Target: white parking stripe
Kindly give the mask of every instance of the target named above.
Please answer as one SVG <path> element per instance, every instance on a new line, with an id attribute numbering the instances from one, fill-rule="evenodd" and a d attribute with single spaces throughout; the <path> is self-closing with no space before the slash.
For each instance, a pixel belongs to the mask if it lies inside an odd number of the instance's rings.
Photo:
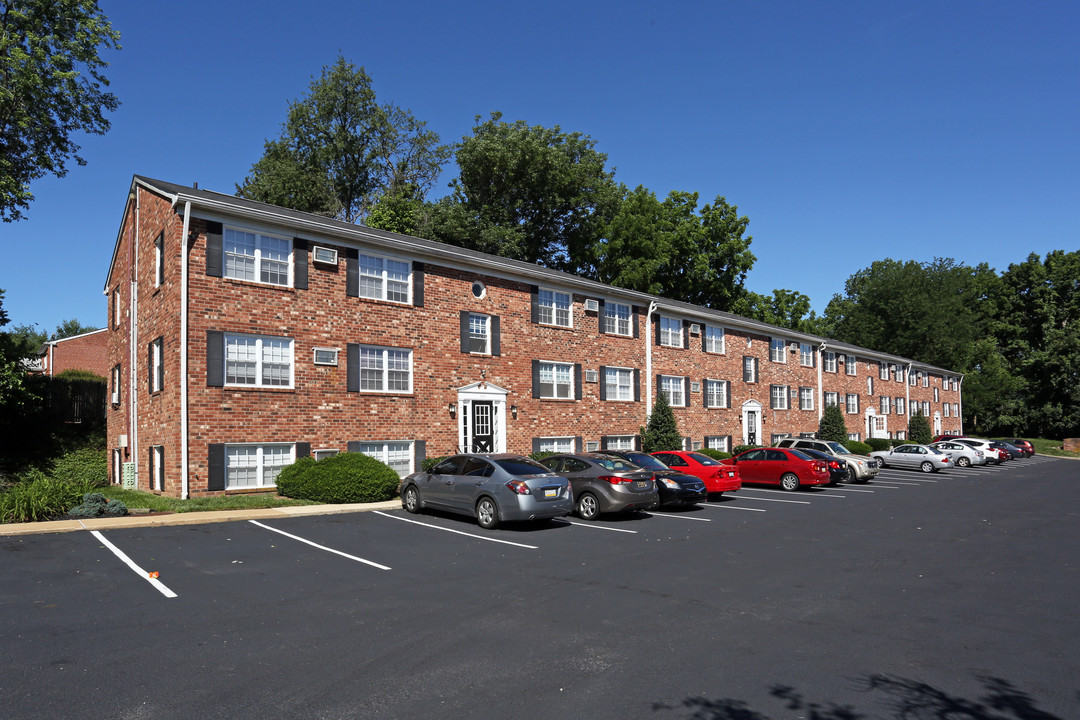
<path id="1" fill-rule="evenodd" d="M 886 479 L 885 482 L 895 485 L 912 486 L 919 486 L 923 484 L 923 482 L 937 482 L 935 481 L 920 481 L 910 482 L 890 479 Z"/>
<path id="2" fill-rule="evenodd" d="M 576 522 L 564 519 L 560 519 L 560 521 L 574 526 L 625 533 L 633 534 L 637 534 L 637 531 L 610 527 L 589 523 Z"/>
<path id="3" fill-rule="evenodd" d="M 836 487 L 835 490 L 843 492 L 869 493 L 873 493 L 875 490 L 867 489 L 861 489 L 845 487 Z"/>
<path id="4" fill-rule="evenodd" d="M 763 492 L 781 494 L 790 495 L 790 491 L 774 490 L 759 488 L 744 487 L 740 490 L 749 490 L 757 492 Z M 818 497 L 831 497 L 842 498 L 845 496 L 839 495 L 830 495 L 817 491 L 807 491 L 807 496 Z"/>
<path id="5" fill-rule="evenodd" d="M 487 541 L 505 544 L 530 549 L 540 549 L 536 546 L 527 545 L 510 541 L 487 537 L 465 532 L 442 527 L 385 513 L 381 511 L 372 511 L 374 514 L 389 518 L 398 520 L 452 533 Z"/>
<path id="6" fill-rule="evenodd" d="M 765 498 L 743 495 L 736 499 L 744 499 L 756 501 L 775 502 L 797 504 L 812 504 L 808 501 L 788 500 Z"/>
<path id="7" fill-rule="evenodd" d="M 650 513 L 646 512 L 645 514 L 650 517 L 664 517 L 694 521 L 700 521 L 709 522 L 712 520 L 705 518 L 699 518 L 680 515 L 671 515 L 663 513 Z"/>
<path id="8" fill-rule="evenodd" d="M 766 510 L 758 508 L 748 508 L 736 506 L 728 504 L 710 504 L 702 506 L 714 509 L 725 509 L 760 512 L 766 512 Z"/>
<path id="9" fill-rule="evenodd" d="M 249 520 L 249 522 L 265 529 L 282 535 L 325 551 L 383 570 L 389 570 L 392 568 L 361 558 L 318 544 L 306 539 L 283 531 L 269 526 L 254 520 Z"/>
<path id="10" fill-rule="evenodd" d="M 123 562 L 144 579 L 146 580 L 167 598 L 174 598 L 178 595 L 135 563 L 122 551 L 105 538 L 100 532 L 95 530 L 90 532 L 109 549 Z"/>

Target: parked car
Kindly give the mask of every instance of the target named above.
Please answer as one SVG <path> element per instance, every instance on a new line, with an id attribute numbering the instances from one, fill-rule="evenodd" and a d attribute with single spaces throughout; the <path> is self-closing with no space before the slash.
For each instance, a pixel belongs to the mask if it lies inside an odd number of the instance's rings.
<path id="1" fill-rule="evenodd" d="M 815 459 L 821 460 L 825 462 L 829 471 L 830 479 L 829 485 L 834 485 L 848 479 L 850 471 L 846 462 L 838 457 L 815 450 L 807 448 L 799 448 L 799 451 Z"/>
<path id="2" fill-rule="evenodd" d="M 880 469 L 877 461 L 870 457 L 852 453 L 839 442 L 805 438 L 784 438 L 775 444 L 779 447 L 800 449 L 798 450 L 811 449 L 834 456 L 844 461 L 848 470 L 847 482 L 858 483 L 865 483 L 875 477 Z"/>
<path id="3" fill-rule="evenodd" d="M 875 451 L 870 454 L 882 462 L 883 467 L 892 467 L 918 469 L 926 473 L 936 472 L 950 466 L 950 457 L 938 450 L 927 445 L 917 444 L 904 444 L 888 450 Z"/>
<path id="4" fill-rule="evenodd" d="M 1005 459 L 1003 450 L 992 446 L 990 441 L 982 439 L 962 437 L 964 438 L 957 438 L 955 442 L 962 443 L 983 451 L 989 464 L 998 465 Z"/>
<path id="5" fill-rule="evenodd" d="M 701 453 L 690 451 L 658 451 L 651 454 L 670 468 L 691 474 L 703 480 L 710 495 L 720 496 L 725 492 L 738 490 L 742 484 L 739 470 Z"/>
<path id="6" fill-rule="evenodd" d="M 965 437 L 961 435 L 949 434 L 941 434 L 934 437 L 931 444 L 947 440 L 952 440 Z"/>
<path id="7" fill-rule="evenodd" d="M 1010 456 L 1010 459 L 1021 459 L 1027 457 L 1027 452 L 1010 442 L 1003 440 L 995 440 L 991 443 L 996 443 L 1003 447 Z"/>
<path id="8" fill-rule="evenodd" d="M 979 449 L 957 441 L 942 441 L 933 443 L 929 446 L 947 454 L 955 467 L 966 467 L 986 465 L 988 461 L 984 452 Z"/>
<path id="9" fill-rule="evenodd" d="M 558 518 L 568 515 L 574 509 L 570 482 L 529 458 L 510 454 L 461 454 L 446 458 L 427 472 L 412 473 L 401 482 L 400 492 L 403 508 L 410 513 L 418 513 L 429 507 L 475 517 L 481 527 L 491 529 L 503 522 Z"/>
<path id="10" fill-rule="evenodd" d="M 1034 445 L 1029 441 L 1022 439 L 1009 439 L 1006 441 L 1016 446 L 1025 452 L 1026 457 L 1031 457 L 1036 453 Z"/>
<path id="11" fill-rule="evenodd" d="M 829 484 L 830 480 L 829 470 L 825 462 L 811 457 L 797 449 L 785 448 L 759 448 L 746 451 L 732 458 L 722 461 L 725 464 L 736 465 L 739 469 L 740 476 L 744 484 L 754 483 L 777 484 L 784 490 L 793 491 L 805 486 Z"/>
<path id="12" fill-rule="evenodd" d="M 694 505 L 708 500 L 708 491 L 704 481 L 694 475 L 671 468 L 652 455 L 637 451 L 618 451 L 606 450 L 601 453 L 624 459 L 653 473 L 658 494 L 660 507 L 669 506 Z"/>
<path id="13" fill-rule="evenodd" d="M 602 453 L 556 454 L 541 461 L 549 470 L 567 478 L 571 482 L 577 515 L 584 520 L 595 520 L 604 512 L 647 510 L 659 505 L 659 497 L 653 477 L 653 473 L 623 459 Z"/>

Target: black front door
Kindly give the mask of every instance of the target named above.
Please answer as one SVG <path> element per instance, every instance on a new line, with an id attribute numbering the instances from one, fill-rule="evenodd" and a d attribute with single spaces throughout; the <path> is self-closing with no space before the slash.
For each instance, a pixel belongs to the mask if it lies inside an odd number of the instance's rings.
<path id="1" fill-rule="evenodd" d="M 473 401 L 471 405 L 472 423 L 472 433 L 471 452 L 484 453 L 491 453 L 494 449 L 493 445 L 494 435 L 494 420 L 493 415 L 494 405 L 493 401 Z"/>

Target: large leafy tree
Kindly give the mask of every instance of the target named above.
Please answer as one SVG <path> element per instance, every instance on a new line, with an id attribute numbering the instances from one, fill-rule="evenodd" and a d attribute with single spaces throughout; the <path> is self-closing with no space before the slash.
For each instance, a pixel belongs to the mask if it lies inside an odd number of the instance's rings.
<path id="1" fill-rule="evenodd" d="M 745 277 L 756 259 L 749 249 L 752 238 L 744 235 L 749 221 L 722 197 L 698 209 L 698 193 L 672 191 L 662 202 L 647 188 L 640 186 L 631 191 L 623 187 L 621 202 L 606 227 L 603 239 L 594 246 L 596 278 L 607 283 L 721 310 L 732 310 L 743 295 Z"/>
<path id="2" fill-rule="evenodd" d="M 312 80 L 307 95 L 291 104 L 279 139 L 266 141 L 263 155 L 237 189 L 239 196 L 353 222 L 363 221 L 382 196 L 409 188 L 421 198 L 433 187 L 451 151 L 440 143 L 438 134 L 430 130 L 408 110 L 391 104 L 379 105 L 369 75 L 340 56 L 332 66 L 324 67 L 319 78 Z"/>
<path id="3" fill-rule="evenodd" d="M 73 137 L 76 133 L 104 134 L 111 126 L 104 113 L 117 109 L 119 100 L 105 89 L 110 84 L 102 72 L 107 65 L 100 55 L 102 49 L 119 48 L 119 36 L 94 0 L 6 0 L 0 4 L 0 217 L 5 223 L 24 219 L 33 196 L 30 183 L 47 175 L 65 177 L 69 160 L 83 166 L 85 162 Z"/>
<path id="4" fill-rule="evenodd" d="M 764 295 L 748 291 L 737 301 L 734 310 L 738 314 L 777 326 L 808 333 L 820 333 L 820 320 L 811 308 L 811 302 L 809 297 L 800 292 L 786 289 L 775 289 L 771 296 Z"/>
<path id="5" fill-rule="evenodd" d="M 464 137 L 455 150 L 460 175 L 451 182 L 452 194 L 430 209 L 431 217 L 427 235 L 443 242 L 589 276 L 589 257 L 618 195 L 611 173 L 605 167 L 606 155 L 596 150 L 594 140 L 579 132 L 565 132 L 559 127 L 530 126 L 523 120 L 508 124 L 497 111 L 484 121 L 477 115 L 472 135 Z"/>

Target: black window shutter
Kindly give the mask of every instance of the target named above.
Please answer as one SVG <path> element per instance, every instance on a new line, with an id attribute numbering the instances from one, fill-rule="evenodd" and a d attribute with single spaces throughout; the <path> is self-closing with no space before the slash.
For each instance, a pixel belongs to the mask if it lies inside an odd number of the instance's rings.
<path id="1" fill-rule="evenodd" d="M 692 450 L 692 440 L 690 436 L 686 436 L 682 438 L 683 442 L 683 449 L 687 451 Z"/>
<path id="2" fill-rule="evenodd" d="M 684 377 L 684 406 L 689 407 L 690 405 L 691 383 L 689 376 Z"/>
<path id="3" fill-rule="evenodd" d="M 682 346 L 684 348 L 689 349 L 690 345 L 689 338 L 689 324 L 683 321 L 682 326 L 683 335 Z"/>
<path id="4" fill-rule="evenodd" d="M 304 457 L 311 457 L 311 444 L 308 442 L 297 442 L 295 445 L 295 454 L 297 459 Z"/>
<path id="5" fill-rule="evenodd" d="M 225 487 L 226 467 L 226 461 L 225 444 L 209 444 L 208 449 L 208 464 L 207 487 L 208 491 L 224 491 Z"/>
<path id="6" fill-rule="evenodd" d="M 540 360 L 532 360 L 532 398 L 540 398 Z"/>
<path id="7" fill-rule="evenodd" d="M 610 440 L 609 436 L 601 436 L 600 441 L 600 447 L 603 451 L 609 449 L 609 440 Z"/>
<path id="8" fill-rule="evenodd" d="M 722 381 L 725 386 L 725 394 L 724 392 L 725 404 L 722 406 L 726 408 L 731 408 L 731 385 L 730 381 Z"/>
<path id="9" fill-rule="evenodd" d="M 220 331 L 209 330 L 207 334 L 207 387 L 222 387 L 224 383 L 224 333 Z"/>
<path id="10" fill-rule="evenodd" d="M 359 272 L 358 251 L 355 249 L 346 249 L 346 295 L 349 297 L 359 297 Z"/>
<path id="11" fill-rule="evenodd" d="M 598 299 L 598 311 L 597 315 L 598 319 L 598 333 L 606 333 L 605 301 L 602 299 Z"/>
<path id="12" fill-rule="evenodd" d="M 427 458 L 426 451 L 426 440 L 416 440 L 414 443 L 414 458 L 413 469 L 417 472 L 421 471 L 423 461 Z"/>
<path id="13" fill-rule="evenodd" d="M 583 436 L 575 436 L 575 452 L 582 453 L 584 449 L 583 440 Z"/>
<path id="14" fill-rule="evenodd" d="M 655 339 L 655 344 L 660 346 L 661 342 L 661 324 L 659 315 L 654 315 L 653 318 L 654 329 Z"/>
<path id="15" fill-rule="evenodd" d="M 535 436 L 532 440 L 532 451 L 535 453 L 540 452 L 541 442 L 541 438 L 535 438 Z"/>
<path id="16" fill-rule="evenodd" d="M 360 376 L 359 368 L 360 362 L 360 348 L 359 344 L 353 343 L 347 343 L 347 392 L 359 392 L 360 388 L 360 384 L 359 380 Z"/>
<path id="17" fill-rule="evenodd" d="M 531 300 L 531 322 L 535 323 L 539 322 L 539 287 L 534 285 L 530 286 Z"/>
<path id="18" fill-rule="evenodd" d="M 750 382 L 750 370 L 747 362 L 747 358 L 748 357 L 744 356 L 743 361 L 743 382 Z"/>
<path id="19" fill-rule="evenodd" d="M 640 381 L 640 369 L 634 369 L 633 372 L 634 398 L 635 402 L 641 402 Z"/>
<path id="20" fill-rule="evenodd" d="M 160 362 L 157 371 L 157 385 L 160 390 L 164 391 L 165 387 L 164 382 L 165 358 L 165 344 L 163 336 L 158 338 L 160 357 Z"/>
<path id="21" fill-rule="evenodd" d="M 631 322 L 633 334 L 634 338 L 640 338 L 639 329 L 639 313 L 638 309 L 635 305 L 632 310 L 631 318 Z"/>
<path id="22" fill-rule="evenodd" d="M 634 449 L 638 451 L 642 450 L 641 443 L 641 435 L 634 435 Z"/>
<path id="23" fill-rule="evenodd" d="M 753 372 L 755 383 L 759 378 L 759 359 L 755 357 L 753 360 Z"/>
<path id="24" fill-rule="evenodd" d="M 459 311 L 459 330 L 460 352 L 467 354 L 470 352 L 469 334 L 469 313 L 466 309 Z"/>
<path id="25" fill-rule="evenodd" d="M 583 396 L 582 389 L 582 365 L 579 363 L 574 363 L 574 400 L 581 400 Z"/>
<path id="26" fill-rule="evenodd" d="M 701 337 L 701 348 L 702 352 L 706 352 L 707 348 L 708 326 L 704 325 L 702 328 Z"/>
<path id="27" fill-rule="evenodd" d="M 413 305 L 416 307 L 424 307 L 424 302 L 425 266 L 423 262 L 413 262 Z"/>
<path id="28" fill-rule="evenodd" d="M 153 392 L 154 378 L 153 356 L 154 352 L 154 341 L 148 343 L 147 350 L 147 371 L 148 387 L 147 385 L 148 392 Z"/>
<path id="29" fill-rule="evenodd" d="M 711 406 L 709 406 L 709 387 L 707 379 L 703 378 L 701 381 L 702 394 L 703 400 L 703 407 L 707 408 Z"/>
<path id="30" fill-rule="evenodd" d="M 722 436 L 726 438 L 726 442 L 727 452 L 729 452 L 730 453 L 733 448 L 732 443 L 732 436 L 728 435 L 726 436 Z"/>
<path id="31" fill-rule="evenodd" d="M 151 490 L 155 489 L 155 478 L 154 447 L 150 446 L 148 449 L 148 484 L 147 489 Z"/>
<path id="32" fill-rule="evenodd" d="M 491 352 L 493 356 L 501 356 L 501 325 L 499 316 L 491 316 L 491 324 L 490 328 L 491 336 Z"/>
<path id="33" fill-rule="evenodd" d="M 658 374 L 655 377 L 655 381 L 656 397 L 658 398 L 661 392 L 663 392 L 662 385 L 662 375 Z"/>
<path id="34" fill-rule="evenodd" d="M 160 464 L 161 473 L 157 479 L 160 490 L 165 491 L 165 454 L 163 446 L 159 446 Z"/>
<path id="35" fill-rule="evenodd" d="M 308 245 L 307 241 L 299 238 L 293 238 L 294 276 L 294 288 L 304 290 L 308 289 Z"/>
<path id="36" fill-rule="evenodd" d="M 220 222 L 206 221 L 206 275 L 214 277 L 223 277 L 223 227 Z"/>
<path id="37" fill-rule="evenodd" d="M 352 453 L 360 452 L 360 448 L 361 444 L 359 441 L 348 441 L 346 451 Z"/>
<path id="38" fill-rule="evenodd" d="M 607 389 L 606 385 L 607 381 L 606 366 L 600 366 L 598 371 L 599 379 L 599 398 L 602 402 L 607 400 Z"/>

